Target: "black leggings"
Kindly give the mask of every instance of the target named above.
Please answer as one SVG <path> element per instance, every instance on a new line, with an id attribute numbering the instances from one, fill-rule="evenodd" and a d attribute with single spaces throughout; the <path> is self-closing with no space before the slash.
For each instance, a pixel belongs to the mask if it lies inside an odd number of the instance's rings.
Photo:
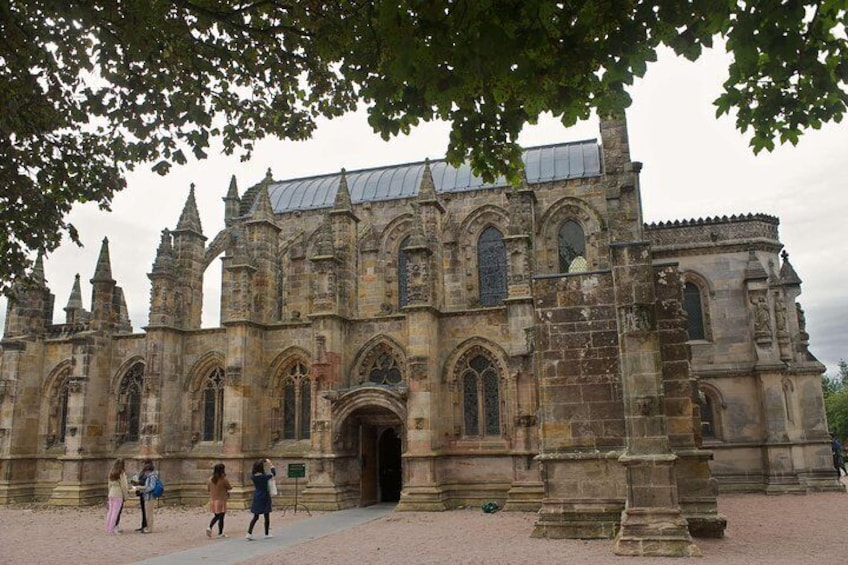
<path id="1" fill-rule="evenodd" d="M 264 527 L 265 535 L 269 535 L 270 521 L 270 513 L 264 513 Z M 252 534 L 255 525 L 259 518 L 260 514 L 254 514 L 249 526 L 248 531 L 249 534 Z"/>
<path id="2" fill-rule="evenodd" d="M 219 535 L 223 534 L 225 513 L 216 513 L 213 518 L 209 525 L 209 529 L 212 529 L 217 521 L 218 525 L 218 533 Z"/>

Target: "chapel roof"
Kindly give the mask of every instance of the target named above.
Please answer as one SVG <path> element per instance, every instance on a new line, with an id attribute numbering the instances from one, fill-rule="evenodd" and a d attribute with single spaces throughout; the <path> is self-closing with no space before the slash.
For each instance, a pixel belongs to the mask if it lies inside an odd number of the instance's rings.
<path id="1" fill-rule="evenodd" d="M 552 181 L 599 176 L 601 172 L 600 148 L 596 139 L 540 146 L 525 149 L 522 158 L 524 162 L 527 182 L 533 184 Z M 426 161 L 350 171 L 345 171 L 352 204 L 410 198 L 418 194 Z M 274 212 L 278 214 L 300 210 L 332 208 L 341 177 L 339 173 L 268 182 L 268 191 Z M 457 169 L 443 160 L 429 161 L 429 165 L 437 194 L 464 192 L 510 186 L 505 178 L 499 177 L 492 183 L 487 183 L 473 174 L 469 165 L 464 163 Z M 247 191 L 242 199 L 242 214 L 248 213 L 254 205 L 256 185 Z"/>

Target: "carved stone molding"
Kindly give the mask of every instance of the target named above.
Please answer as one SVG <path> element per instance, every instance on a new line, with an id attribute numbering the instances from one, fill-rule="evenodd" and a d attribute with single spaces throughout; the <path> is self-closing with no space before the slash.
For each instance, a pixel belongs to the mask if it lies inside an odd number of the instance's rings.
<path id="1" fill-rule="evenodd" d="M 238 366 L 229 366 L 226 368 L 224 381 L 226 386 L 237 386 L 241 384 L 242 380 L 242 367 Z"/>

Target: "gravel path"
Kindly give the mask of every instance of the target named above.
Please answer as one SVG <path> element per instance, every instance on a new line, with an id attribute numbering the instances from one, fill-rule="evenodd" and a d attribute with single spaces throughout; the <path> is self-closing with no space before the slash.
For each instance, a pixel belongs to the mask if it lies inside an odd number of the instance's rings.
<path id="1" fill-rule="evenodd" d="M 531 513 L 509 513 L 483 514 L 478 508 L 439 513 L 396 513 L 350 530 L 247 561 L 250 565 L 357 564 L 381 565 L 458 563 L 462 564 L 635 563 L 681 563 L 676 559 L 621 558 L 613 555 L 610 540 L 542 540 L 529 538 L 536 516 Z M 204 508 L 159 507 L 154 534 L 144 535 L 132 532 L 141 518 L 136 508 L 127 508 L 122 519 L 125 533 L 111 536 L 104 533 L 105 507 L 58 508 L 41 505 L 0 506 L 0 564 L 34 564 L 64 562 L 79 565 L 107 563 L 118 565 L 209 543 L 246 543 L 241 538 L 251 515 L 246 511 L 229 511 L 225 528 L 234 540 L 209 540 L 203 531 L 211 516 Z M 753 565 L 757 564 L 848 563 L 848 537 L 844 521 L 848 511 L 848 494 L 823 493 L 803 496 L 721 495 L 718 508 L 729 520 L 724 540 L 696 540 L 705 557 L 697 563 Z M 302 512 L 296 514 L 272 513 L 272 528 L 276 529 L 308 517 Z"/>

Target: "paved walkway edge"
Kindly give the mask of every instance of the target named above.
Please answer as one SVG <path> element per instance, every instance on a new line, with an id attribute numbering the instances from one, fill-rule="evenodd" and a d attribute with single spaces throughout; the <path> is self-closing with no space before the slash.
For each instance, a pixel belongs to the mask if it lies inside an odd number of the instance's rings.
<path id="1" fill-rule="evenodd" d="M 394 511 L 396 504 L 380 504 L 372 506 L 329 512 L 274 529 L 273 525 L 275 514 L 271 517 L 273 539 L 262 539 L 262 519 L 258 521 L 254 531 L 260 533 L 255 541 L 246 541 L 243 530 L 235 537 L 224 539 L 213 539 L 207 544 L 198 547 L 137 562 L 137 565 L 171 565 L 197 563 L 220 565 L 229 565 L 345 530 L 380 518 Z M 197 536 L 205 536 L 202 526 L 197 532 Z M 231 525 L 235 520 L 228 516 L 226 524 Z M 150 535 L 151 542 L 155 544 L 155 532 Z M 235 535 L 235 530 L 230 530 Z"/>

